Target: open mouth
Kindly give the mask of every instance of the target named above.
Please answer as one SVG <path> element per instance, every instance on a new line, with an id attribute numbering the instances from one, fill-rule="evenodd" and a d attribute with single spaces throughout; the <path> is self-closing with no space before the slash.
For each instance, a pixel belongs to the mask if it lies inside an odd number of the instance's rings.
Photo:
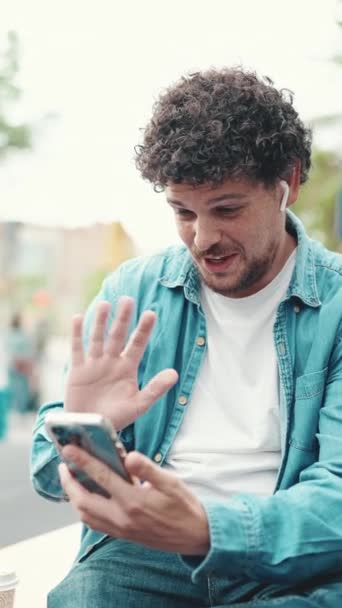
<path id="1" fill-rule="evenodd" d="M 237 252 L 229 255 L 223 256 L 208 256 L 203 258 L 204 265 L 209 272 L 223 272 L 227 270 L 232 264 L 238 256 Z"/>

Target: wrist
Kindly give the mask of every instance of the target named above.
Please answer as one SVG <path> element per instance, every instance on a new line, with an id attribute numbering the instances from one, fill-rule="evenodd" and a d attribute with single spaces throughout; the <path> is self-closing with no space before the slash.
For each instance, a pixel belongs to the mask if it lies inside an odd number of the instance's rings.
<path id="1" fill-rule="evenodd" d="M 192 537 L 191 548 L 189 545 L 189 550 L 186 550 L 182 553 L 185 555 L 193 555 L 202 556 L 206 555 L 209 551 L 210 547 L 210 538 L 209 525 L 206 513 L 201 504 L 196 517 L 196 522 L 194 526 L 194 519 L 191 525 Z"/>

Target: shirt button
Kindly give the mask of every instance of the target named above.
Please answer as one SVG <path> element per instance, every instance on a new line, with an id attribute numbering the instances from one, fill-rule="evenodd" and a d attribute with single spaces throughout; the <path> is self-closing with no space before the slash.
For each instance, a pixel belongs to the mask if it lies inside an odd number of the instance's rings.
<path id="1" fill-rule="evenodd" d="M 199 346 L 204 346 L 205 344 L 205 338 L 203 336 L 199 336 L 196 340 L 196 344 Z"/>
<path id="2" fill-rule="evenodd" d="M 286 351 L 285 345 L 282 341 L 279 345 L 279 346 L 278 350 L 281 355 L 284 355 Z"/>
<path id="3" fill-rule="evenodd" d="M 299 305 L 297 304 L 295 305 L 294 306 L 294 311 L 295 313 L 299 313 L 301 309 Z"/>
<path id="4" fill-rule="evenodd" d="M 178 398 L 178 403 L 183 406 L 187 404 L 187 398 L 183 395 Z"/>
<path id="5" fill-rule="evenodd" d="M 162 459 L 162 457 L 161 453 L 156 453 L 154 457 L 154 461 L 158 463 L 160 463 Z"/>

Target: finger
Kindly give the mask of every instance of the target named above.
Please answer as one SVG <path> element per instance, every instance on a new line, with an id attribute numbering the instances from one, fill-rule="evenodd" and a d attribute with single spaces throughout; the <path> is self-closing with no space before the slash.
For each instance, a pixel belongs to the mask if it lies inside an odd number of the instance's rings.
<path id="1" fill-rule="evenodd" d="M 96 310 L 95 320 L 91 331 L 89 340 L 88 353 L 91 358 L 97 358 L 101 357 L 103 353 L 104 337 L 105 337 L 106 325 L 111 307 L 109 302 L 103 301 L 98 303 Z"/>
<path id="2" fill-rule="evenodd" d="M 69 498 L 72 505 L 79 515 L 82 521 L 88 525 L 92 522 L 92 527 L 95 529 L 102 530 L 104 523 L 101 514 L 103 510 L 103 500 L 107 503 L 108 499 L 89 491 L 73 477 L 65 463 L 61 463 L 58 467 L 58 471 L 62 487 Z"/>
<path id="3" fill-rule="evenodd" d="M 169 495 L 177 495 L 182 488 L 182 484 L 176 476 L 157 465 L 147 457 L 139 452 L 134 451 L 127 454 L 125 461 L 126 468 L 129 473 L 138 477 L 145 482 L 142 486 L 143 489 L 146 483 L 146 482 L 164 494 Z"/>
<path id="4" fill-rule="evenodd" d="M 115 357 L 120 355 L 124 348 L 130 323 L 134 306 L 134 299 L 127 296 L 124 296 L 119 299 L 115 318 L 110 329 L 105 350 L 111 356 Z"/>
<path id="5" fill-rule="evenodd" d="M 157 317 L 153 311 L 145 311 L 140 318 L 137 326 L 131 335 L 122 355 L 127 357 L 134 366 L 138 366 L 145 351 L 154 325 Z"/>
<path id="6" fill-rule="evenodd" d="M 149 409 L 156 401 L 175 385 L 178 380 L 178 374 L 175 369 L 166 369 L 156 374 L 140 392 L 138 406 L 138 410 L 139 416 Z"/>
<path id="7" fill-rule="evenodd" d="M 133 486 L 121 477 L 109 467 L 105 464 L 92 456 L 85 451 L 72 445 L 68 445 L 63 448 L 62 453 L 64 460 L 71 460 L 74 464 L 88 475 L 92 479 L 112 496 L 119 497 L 123 499 Z"/>
<path id="8" fill-rule="evenodd" d="M 65 463 L 61 463 L 58 467 L 58 471 L 62 487 L 72 503 L 75 508 L 79 508 L 85 498 L 87 494 L 91 493 L 79 483 L 71 473 Z"/>
<path id="9" fill-rule="evenodd" d="M 84 361 L 84 354 L 82 334 L 83 334 L 83 319 L 82 315 L 75 315 L 72 320 L 71 337 L 71 360 L 72 366 L 76 366 L 81 365 Z"/>

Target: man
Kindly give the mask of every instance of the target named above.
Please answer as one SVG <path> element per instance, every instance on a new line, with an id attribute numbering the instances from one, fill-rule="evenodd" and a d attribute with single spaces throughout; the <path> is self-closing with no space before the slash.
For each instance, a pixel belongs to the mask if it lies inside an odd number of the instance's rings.
<path id="1" fill-rule="evenodd" d="M 124 466 L 142 482 L 132 486 L 81 450 L 68 446 L 63 453 L 109 491 L 111 499 L 89 493 L 72 478 L 44 432 L 44 414 L 63 404 L 49 404 L 40 411 L 34 437 L 32 468 L 34 486 L 43 495 L 56 501 L 68 497 L 86 525 L 77 562 L 68 577 L 49 594 L 49 607 L 156 607 L 221 606 L 336 607 L 342 601 L 342 258 L 308 238 L 300 221 L 286 208 L 294 203 L 310 169 L 310 132 L 305 128 L 284 91 L 277 91 L 269 80 L 259 79 L 254 73 L 234 68 L 191 74 L 169 88 L 157 102 L 142 145 L 137 150 L 137 166 L 143 177 L 165 192 L 184 246 L 168 248 L 158 255 L 129 261 L 106 280 L 84 323 L 79 315 L 73 320 L 72 359 L 66 387 L 64 408 L 68 411 L 98 411 L 112 420 L 129 452 Z"/>

